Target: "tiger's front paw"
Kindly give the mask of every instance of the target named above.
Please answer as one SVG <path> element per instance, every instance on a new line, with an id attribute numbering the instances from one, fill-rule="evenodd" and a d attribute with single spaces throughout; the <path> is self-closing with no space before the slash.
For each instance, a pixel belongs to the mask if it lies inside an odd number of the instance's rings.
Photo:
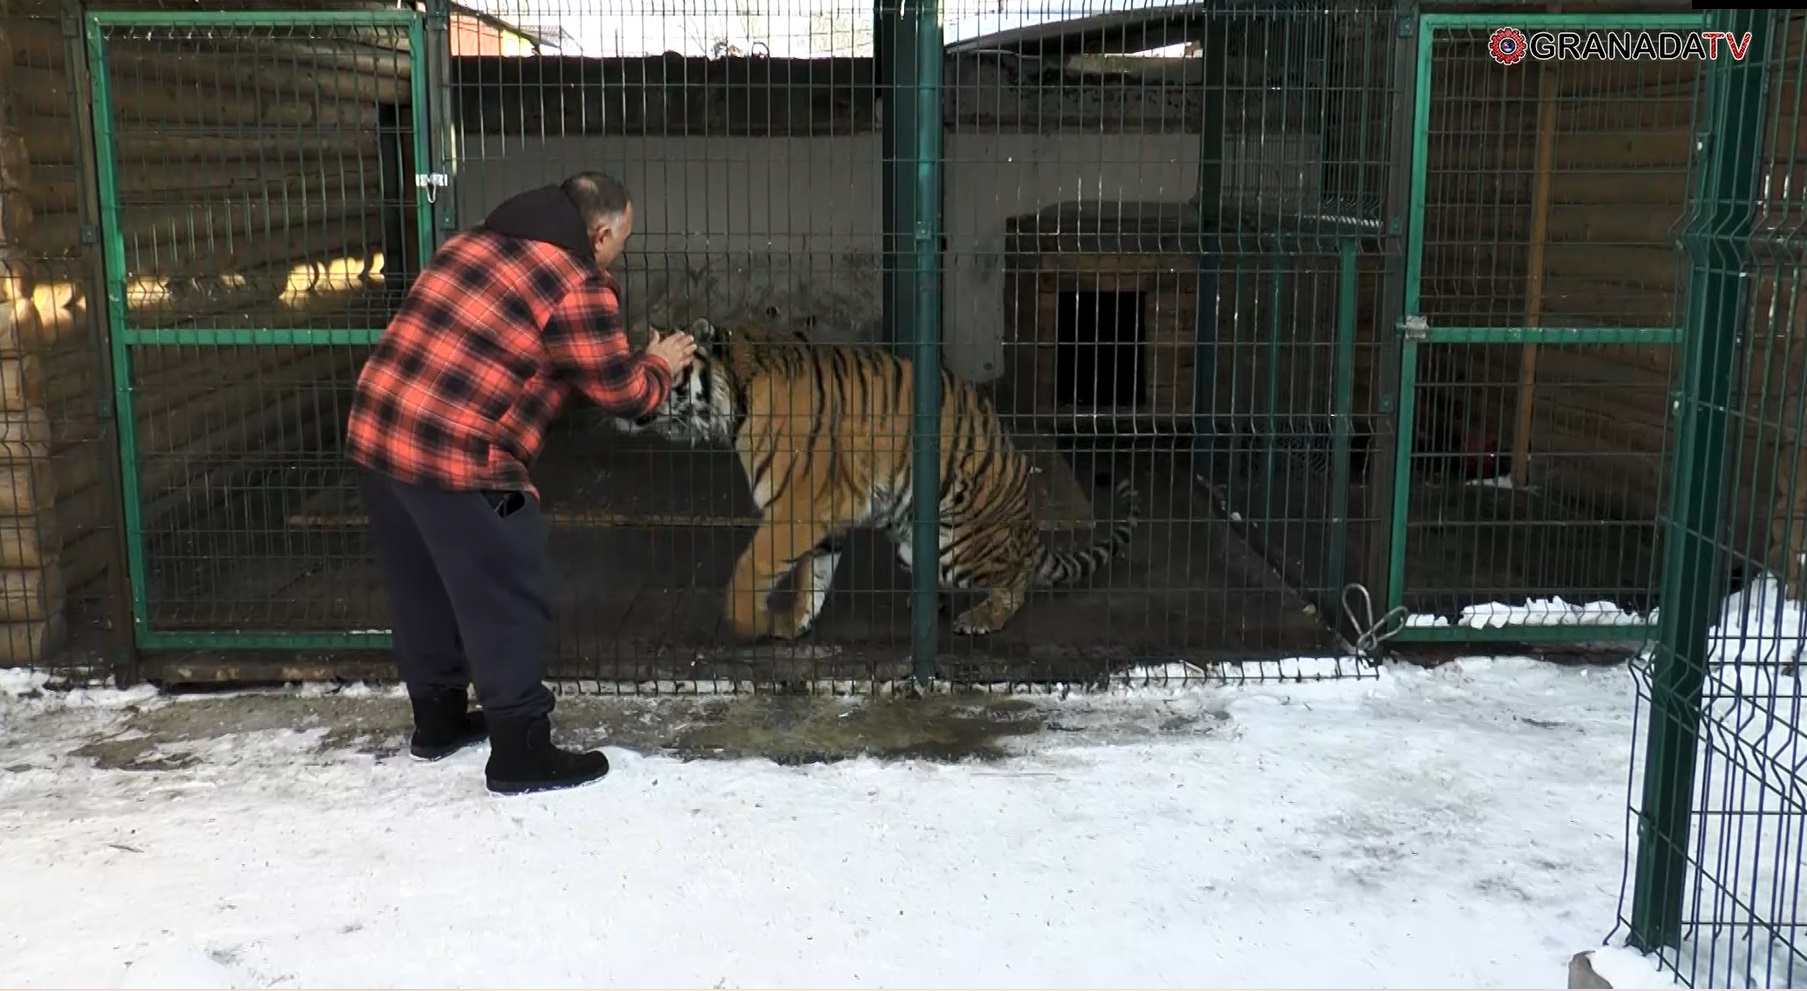
<path id="1" fill-rule="evenodd" d="M 741 639 L 758 639 L 769 631 L 771 624 L 760 596 L 753 592 L 739 589 L 730 589 L 725 602 L 723 618 L 730 632 Z"/>
<path id="2" fill-rule="evenodd" d="M 768 628 L 769 635 L 775 639 L 787 641 L 798 639 L 808 632 L 811 625 L 806 621 L 789 614 L 774 615 Z"/>
<path id="3" fill-rule="evenodd" d="M 984 614 L 979 607 L 963 613 L 954 619 L 951 625 L 952 631 L 963 636 L 984 636 L 995 632 L 996 627 L 989 616 Z"/>

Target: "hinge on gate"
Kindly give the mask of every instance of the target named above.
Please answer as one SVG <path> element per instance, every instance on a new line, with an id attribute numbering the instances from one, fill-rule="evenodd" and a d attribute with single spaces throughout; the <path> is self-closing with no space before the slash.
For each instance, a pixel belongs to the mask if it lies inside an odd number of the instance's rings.
<path id="1" fill-rule="evenodd" d="M 81 37 L 82 33 L 81 21 L 78 17 L 66 16 L 60 19 L 61 35 L 66 39 L 72 39 Z"/>
<path id="2" fill-rule="evenodd" d="M 1409 39 L 1415 36 L 1416 16 L 1407 15 L 1399 17 L 1397 21 L 1397 37 L 1404 39 Z"/>
<path id="3" fill-rule="evenodd" d="M 414 179 L 417 188 L 423 188 L 427 190 L 427 202 L 432 203 L 435 199 L 435 189 L 449 185 L 449 178 L 445 173 L 434 172 L 432 173 L 416 173 Z"/>
<path id="4" fill-rule="evenodd" d="M 97 228 L 93 225 L 84 224 L 79 227 L 79 242 L 85 245 L 89 245 L 98 243 L 98 233 Z"/>
<path id="5" fill-rule="evenodd" d="M 1399 324 L 1399 329 L 1402 335 L 1406 340 L 1421 341 L 1427 338 L 1429 329 L 1427 320 L 1424 316 L 1413 314 L 1405 317 Z"/>

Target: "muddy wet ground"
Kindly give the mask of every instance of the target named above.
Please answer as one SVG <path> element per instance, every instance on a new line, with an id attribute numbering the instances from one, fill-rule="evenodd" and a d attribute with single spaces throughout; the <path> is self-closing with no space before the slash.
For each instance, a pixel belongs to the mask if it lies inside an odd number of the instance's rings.
<path id="1" fill-rule="evenodd" d="M 1229 718 L 1215 693 L 1195 690 L 1130 701 L 1109 696 L 930 696 L 921 698 L 752 695 L 740 697 L 645 698 L 582 696 L 561 698 L 554 716 L 556 736 L 563 742 L 693 759 L 763 758 L 788 765 L 863 757 L 950 762 L 996 760 L 1052 743 L 1119 742 L 1163 736 L 1212 734 L 1223 728 Z M 210 695 L 151 695 L 110 707 L 23 707 L 12 713 L 0 738 L 0 770 L 29 753 L 57 752 L 110 769 L 171 769 L 204 761 L 216 742 L 240 734 L 288 731 L 314 735 L 319 752 L 351 751 L 384 759 L 402 753 L 411 724 L 406 700 L 397 693 L 277 691 Z"/>

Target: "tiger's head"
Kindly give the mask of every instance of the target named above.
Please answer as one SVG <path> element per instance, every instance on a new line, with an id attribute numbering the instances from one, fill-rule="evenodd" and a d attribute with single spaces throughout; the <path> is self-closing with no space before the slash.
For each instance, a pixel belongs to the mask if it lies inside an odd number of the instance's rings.
<path id="1" fill-rule="evenodd" d="M 685 329 L 696 342 L 695 357 L 689 366 L 675 375 L 666 398 L 648 414 L 636 420 L 616 419 L 617 426 L 630 434 L 651 433 L 664 439 L 695 445 L 707 443 L 731 443 L 738 412 L 737 394 L 724 353 L 730 337 L 728 331 L 703 318 L 697 318 Z"/>

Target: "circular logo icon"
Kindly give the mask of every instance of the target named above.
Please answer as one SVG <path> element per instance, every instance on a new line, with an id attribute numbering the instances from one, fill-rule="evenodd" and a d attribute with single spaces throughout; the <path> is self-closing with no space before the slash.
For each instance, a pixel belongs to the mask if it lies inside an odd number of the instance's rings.
<path id="1" fill-rule="evenodd" d="M 1511 27 L 1502 27 L 1495 30 L 1490 36 L 1488 45 L 1491 56 L 1499 64 L 1508 66 L 1513 65 L 1523 60 L 1527 53 L 1527 44 L 1525 36 L 1519 29 Z"/>

